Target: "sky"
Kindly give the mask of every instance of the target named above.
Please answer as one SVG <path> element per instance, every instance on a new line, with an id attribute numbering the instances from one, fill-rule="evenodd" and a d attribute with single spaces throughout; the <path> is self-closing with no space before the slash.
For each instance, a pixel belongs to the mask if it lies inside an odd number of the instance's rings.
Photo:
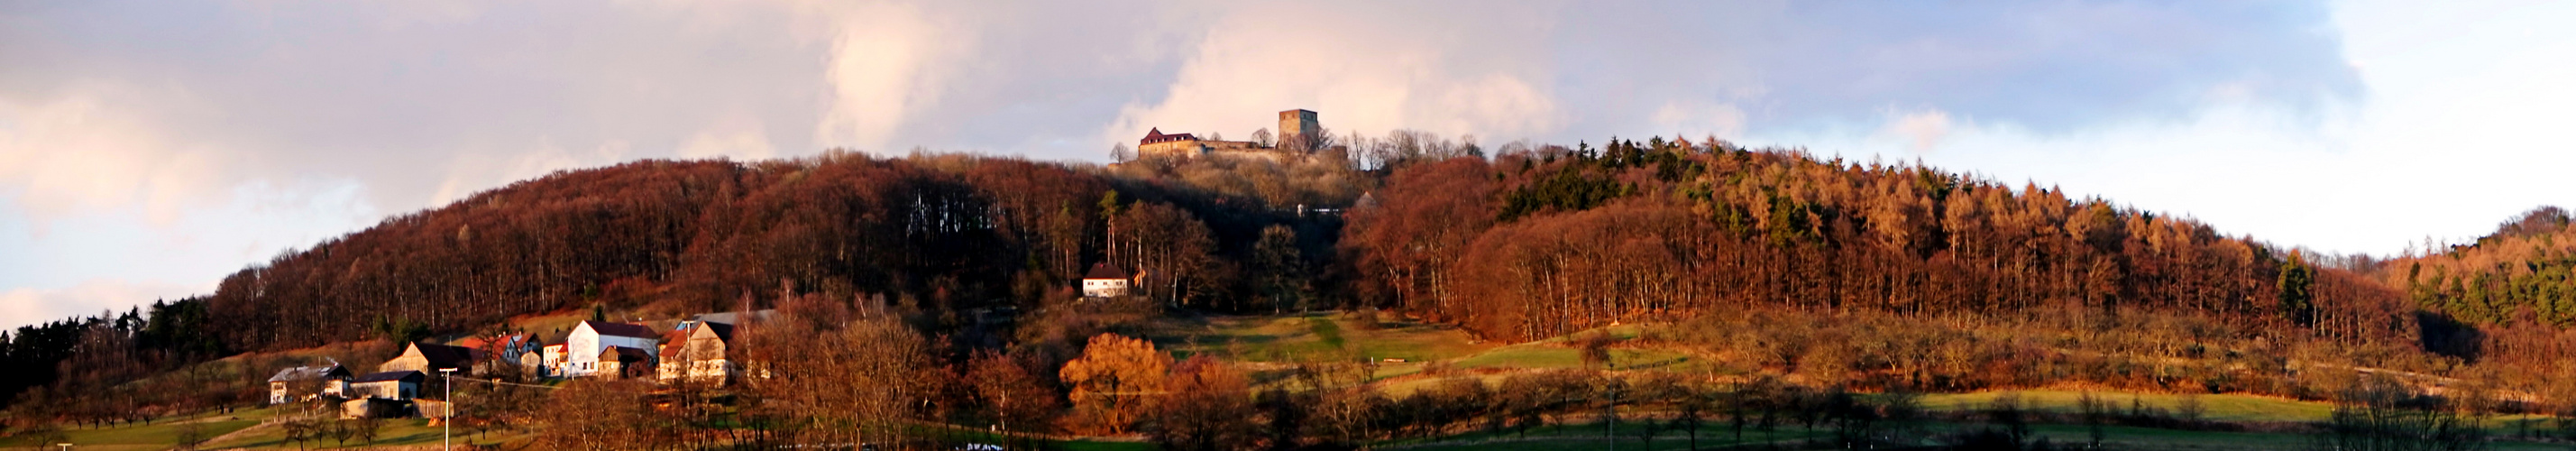
<path id="1" fill-rule="evenodd" d="M 1856 160 L 1918 162 L 2016 185 L 2028 183 L 2202 221 L 2226 233 L 2328 252 L 2386 255 L 2482 235 L 2514 214 L 2542 205 L 2576 205 L 2560 171 L 2576 167 L 2576 148 L 2562 136 L 2576 116 L 2576 2 L 2212 2 L 1413 2 L 690 2 L 647 0 L 535 2 L 204 2 L 0 1 L 0 328 L 208 293 L 222 277 L 333 236 L 553 171 L 648 158 L 780 159 L 840 148 L 897 156 L 917 148 L 1096 163 L 1149 128 L 1246 137 L 1292 107 L 1318 111 L 1325 128 L 1375 134 L 1403 128 L 1472 138 L 1488 146 L 1516 140 L 1559 143 L 1654 136 L 1714 137 Z"/>

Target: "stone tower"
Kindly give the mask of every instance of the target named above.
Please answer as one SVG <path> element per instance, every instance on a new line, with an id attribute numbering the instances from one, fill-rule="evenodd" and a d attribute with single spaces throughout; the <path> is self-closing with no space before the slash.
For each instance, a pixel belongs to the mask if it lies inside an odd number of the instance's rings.
<path id="1" fill-rule="evenodd" d="M 1288 142 L 1291 136 L 1299 135 L 1320 130 L 1316 112 L 1302 109 L 1296 109 L 1279 112 L 1279 123 L 1276 135 L 1279 142 Z"/>

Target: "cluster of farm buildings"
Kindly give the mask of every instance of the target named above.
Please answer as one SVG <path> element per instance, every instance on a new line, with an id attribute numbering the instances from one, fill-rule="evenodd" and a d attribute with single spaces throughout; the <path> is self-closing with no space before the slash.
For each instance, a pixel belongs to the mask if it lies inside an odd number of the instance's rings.
<path id="1" fill-rule="evenodd" d="M 722 386 L 742 377 L 748 367 L 755 376 L 765 373 L 734 356 L 744 321 L 766 320 L 772 310 L 697 315 L 666 329 L 640 324 L 591 320 L 572 326 L 559 342 L 549 343 L 533 332 L 472 338 L 453 345 L 411 343 L 397 356 L 377 366 L 372 373 L 359 374 L 339 364 L 283 368 L 270 378 L 270 405 L 304 402 L 338 403 L 342 417 L 372 417 L 443 416 L 449 407 L 444 400 L 422 399 L 421 386 L 432 377 L 487 379 L 513 372 L 530 379 L 604 378 L 609 379 L 649 379 L 662 383 L 689 382 Z M 1112 297 L 1125 295 L 1133 277 L 1113 265 L 1095 265 L 1080 283 L 1085 297 Z"/>
<path id="2" fill-rule="evenodd" d="M 537 334 L 525 333 L 466 339 L 456 345 L 409 343 L 400 354 L 362 375 L 340 364 L 283 368 L 270 378 L 269 403 L 337 402 L 344 417 L 396 417 L 416 415 L 437 416 L 446 409 L 445 401 L 422 399 L 421 386 L 431 377 L 490 379 L 512 371 L 532 379 L 607 378 L 648 378 L 665 383 L 684 381 L 723 385 L 741 376 L 744 366 L 731 356 L 741 322 L 769 316 L 770 311 L 701 314 L 666 330 L 641 324 L 592 320 L 575 324 L 559 343 L 545 343 Z"/>

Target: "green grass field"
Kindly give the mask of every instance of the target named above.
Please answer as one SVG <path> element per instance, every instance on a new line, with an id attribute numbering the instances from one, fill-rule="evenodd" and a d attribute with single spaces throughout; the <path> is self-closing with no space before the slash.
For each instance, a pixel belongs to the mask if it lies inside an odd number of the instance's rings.
<path id="1" fill-rule="evenodd" d="M 1579 349 L 1541 342 L 1503 347 L 1456 360 L 1454 364 L 1460 368 L 1516 368 L 1531 369 L 1554 368 L 1578 368 L 1584 365 Z M 1688 361 L 1687 356 L 1679 352 L 1657 349 L 1612 348 L 1609 352 L 1613 369 L 1628 369 L 1646 366 L 1662 366 Z"/>
<path id="2" fill-rule="evenodd" d="M 171 448 L 186 429 L 193 427 L 204 437 L 213 437 L 251 427 L 269 414 L 264 410 L 243 410 L 230 415 L 200 414 L 186 417 L 157 420 L 150 424 L 128 424 L 97 428 L 67 427 L 64 431 L 76 449 L 95 450 L 161 450 Z M 32 442 L 30 437 L 17 436 L 0 440 L 0 447 L 13 448 L 31 448 L 40 444 Z"/>
<path id="3" fill-rule="evenodd" d="M 346 448 L 365 448 L 373 446 L 435 445 L 442 441 L 442 428 L 429 425 L 426 419 L 392 419 L 384 421 L 377 437 L 372 444 L 354 438 L 346 444 Z M 208 443 L 204 449 L 298 449 L 297 443 L 285 441 L 283 429 L 272 425 L 264 425 L 224 440 Z M 519 442 L 529 438 L 527 433 L 493 434 L 488 437 L 468 434 L 464 429 L 454 431 L 455 444 L 489 444 Z M 303 443 L 306 448 L 342 448 L 340 441 L 324 440 Z"/>
<path id="4" fill-rule="evenodd" d="M 2094 396 L 2114 408 L 2126 411 L 2134 401 L 2147 407 L 2173 412 L 2180 407 L 2186 397 L 2196 398 L 2203 405 L 2203 419 L 2236 422 L 2260 421 L 2265 422 L 2310 422 L 2327 420 L 2334 407 L 2329 403 L 2237 394 L 2186 395 L 2154 393 L 2095 392 Z M 2019 397 L 2024 405 L 2031 409 L 2070 413 L 2077 411 L 2078 400 L 2085 392 L 2054 390 L 1990 392 L 1954 394 L 1927 394 L 1921 399 L 1925 408 L 1936 411 L 1974 410 L 1983 408 L 2005 393 L 2011 393 Z"/>
<path id="5" fill-rule="evenodd" d="M 1690 449 L 1690 438 L 1681 430 L 1666 430 L 1655 437 L 1650 446 L 1636 434 L 1643 428 L 1635 423 L 1622 423 L 1614 437 L 1606 437 L 1602 423 L 1592 423 L 1534 428 L 1526 434 L 1474 432 L 1429 440 L 1401 440 L 1382 443 L 1380 449 L 1461 451 L 1510 450 L 1597 450 L 1609 448 L 1615 438 L 1617 449 L 1645 451 Z M 2235 451 L 2302 449 L 2312 443 L 2306 435 L 2288 433 L 2189 431 L 2117 426 L 2105 426 L 2103 450 L 2190 450 Z M 1748 427 L 1742 440 L 1736 440 L 1730 427 L 1721 423 L 1703 426 L 1698 441 L 1702 449 L 1748 444 L 1776 443 L 1786 445 L 1829 437 L 1830 431 L 1805 429 L 1790 424 L 1770 432 Z M 2035 440 L 2043 438 L 2057 445 L 2089 443 L 2091 429 L 2078 425 L 2042 424 L 2031 427 Z M 1912 426 L 1923 442 L 1916 445 L 1937 445 L 1940 436 L 1987 426 L 1978 424 L 1926 423 Z M 2565 450 L 2565 444 L 2498 441 L 2489 443 L 2489 450 Z"/>
<path id="6" fill-rule="evenodd" d="M 1203 355 L 1245 362 L 1281 362 L 1351 353 L 1374 360 L 1397 359 L 1414 362 L 1456 358 L 1491 349 L 1493 345 L 1479 343 L 1463 332 L 1449 326 L 1412 323 L 1376 323 L 1330 314 L 1306 314 L 1286 316 L 1216 317 L 1197 320 L 1172 319 L 1157 325 L 1150 339 L 1177 357 Z"/>

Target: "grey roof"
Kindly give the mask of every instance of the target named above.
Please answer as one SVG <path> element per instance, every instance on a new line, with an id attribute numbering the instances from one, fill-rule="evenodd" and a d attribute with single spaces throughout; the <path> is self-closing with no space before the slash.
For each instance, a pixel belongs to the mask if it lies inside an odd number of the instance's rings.
<path id="1" fill-rule="evenodd" d="M 594 321 L 584 321 L 583 324 L 589 325 L 591 329 L 601 335 L 618 336 L 641 338 L 659 339 L 660 335 L 651 327 L 635 324 Z"/>
<path id="2" fill-rule="evenodd" d="M 748 312 L 724 312 L 694 315 L 689 321 L 708 323 L 718 323 L 730 325 L 740 325 L 742 320 L 767 320 L 774 316 L 776 312 L 773 308 Z"/>
<path id="3" fill-rule="evenodd" d="M 336 376 L 341 377 L 347 377 L 347 372 L 337 365 L 324 367 L 302 366 L 284 368 L 267 380 L 271 382 L 282 382 L 302 380 Z"/>

